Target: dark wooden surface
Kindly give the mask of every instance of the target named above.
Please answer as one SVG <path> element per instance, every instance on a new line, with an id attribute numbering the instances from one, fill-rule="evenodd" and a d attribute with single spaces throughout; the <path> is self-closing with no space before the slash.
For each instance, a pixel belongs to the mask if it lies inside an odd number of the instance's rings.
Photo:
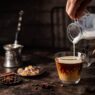
<path id="1" fill-rule="evenodd" d="M 41 66 L 43 68 L 45 68 L 45 72 L 41 75 L 34 77 L 26 78 L 22 78 L 22 82 L 18 84 L 7 86 L 9 85 L 0 85 L 0 95 L 60 95 L 58 94 L 63 95 L 95 95 L 95 63 L 94 63 L 88 68 L 84 68 L 82 74 L 81 79 L 79 84 L 75 85 L 68 86 L 64 86 L 59 79 L 57 74 L 56 67 L 54 61 L 54 54 L 46 52 L 29 52 L 29 55 L 28 53 L 23 55 L 23 65 L 26 66 L 24 65 L 29 65 L 29 64 Z M 14 69 L 12 67 L 11 69 L 2 67 L 3 61 L 0 62 L 1 63 L 0 70 L 1 72 L 10 71 Z M 2 59 L 4 57 L 1 57 L 1 61 Z M 17 70 L 14 67 L 15 71 Z"/>

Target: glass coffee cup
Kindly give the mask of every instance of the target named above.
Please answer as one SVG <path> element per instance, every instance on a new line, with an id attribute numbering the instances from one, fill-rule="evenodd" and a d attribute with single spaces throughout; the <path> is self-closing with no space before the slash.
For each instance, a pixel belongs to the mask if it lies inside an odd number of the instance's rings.
<path id="1" fill-rule="evenodd" d="M 78 84 L 81 78 L 81 75 L 82 69 L 84 66 L 84 65 L 88 64 L 87 59 L 88 59 L 86 55 L 86 54 L 78 52 L 76 52 L 75 56 L 71 56 L 73 55 L 73 52 L 59 52 L 55 54 L 55 61 L 58 74 L 59 78 L 62 82 L 63 84 L 67 85 L 74 84 Z"/>

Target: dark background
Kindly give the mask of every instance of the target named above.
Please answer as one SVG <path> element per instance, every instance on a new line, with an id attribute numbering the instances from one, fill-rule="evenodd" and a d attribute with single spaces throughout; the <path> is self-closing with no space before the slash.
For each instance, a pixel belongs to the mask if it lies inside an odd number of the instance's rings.
<path id="1" fill-rule="evenodd" d="M 65 12 L 65 10 L 66 0 L 0 0 L 0 47 L 2 51 L 3 45 L 11 43 L 13 43 L 15 38 L 15 35 L 17 27 L 18 19 L 19 15 L 18 14 L 20 10 L 23 10 L 24 12 L 22 24 L 20 33 L 19 34 L 19 39 L 18 37 L 19 44 L 25 45 L 24 46 L 25 48 L 36 49 L 53 49 L 51 50 L 58 48 L 70 49 L 72 46 L 72 45 L 66 36 L 66 28 L 70 21 L 68 17 Z M 89 6 L 94 6 L 93 3 L 94 5 L 93 1 L 92 4 Z"/>
<path id="2" fill-rule="evenodd" d="M 51 24 L 51 11 L 53 7 L 61 5 L 65 5 L 64 1 L 56 0 L 0 0 L 0 38 L 1 48 L 3 44 L 13 43 L 14 40 L 17 27 L 18 19 L 18 14 L 20 10 L 23 10 L 24 12 L 22 24 L 22 28 L 19 34 L 19 43 L 24 45 L 25 47 L 38 48 L 52 48 L 52 41 Z"/>

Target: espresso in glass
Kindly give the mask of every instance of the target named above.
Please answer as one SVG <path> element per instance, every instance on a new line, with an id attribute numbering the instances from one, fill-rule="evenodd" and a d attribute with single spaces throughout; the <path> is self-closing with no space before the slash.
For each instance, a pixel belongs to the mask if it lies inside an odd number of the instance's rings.
<path id="1" fill-rule="evenodd" d="M 81 75 L 82 67 L 83 63 L 82 59 L 76 56 L 63 56 L 59 57 L 56 57 L 55 60 L 58 73 L 59 77 L 60 80 L 65 84 L 75 84 L 79 83 Z"/>

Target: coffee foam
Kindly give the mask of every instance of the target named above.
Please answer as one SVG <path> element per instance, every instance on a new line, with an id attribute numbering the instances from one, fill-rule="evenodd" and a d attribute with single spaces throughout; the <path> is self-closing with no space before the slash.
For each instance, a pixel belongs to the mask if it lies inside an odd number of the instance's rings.
<path id="1" fill-rule="evenodd" d="M 62 57 L 59 57 L 58 59 L 58 63 L 69 64 L 75 64 L 82 63 L 82 59 L 77 57 L 78 56 L 66 56 Z"/>

